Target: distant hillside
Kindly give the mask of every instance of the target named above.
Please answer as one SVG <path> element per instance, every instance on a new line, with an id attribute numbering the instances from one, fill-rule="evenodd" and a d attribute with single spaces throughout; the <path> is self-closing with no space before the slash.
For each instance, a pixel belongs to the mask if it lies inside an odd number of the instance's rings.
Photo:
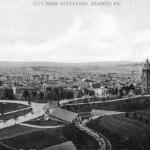
<path id="1" fill-rule="evenodd" d="M 27 62 L 21 61 L 23 62 L 19 61 L 21 62 L 17 61 L 19 62 L 15 61 L 17 62 L 13 61 L 0 61 L 0 67 L 24 67 L 39 66 L 46 66 L 44 67 L 49 66 L 96 66 L 94 65 L 98 66 L 102 66 L 115 65 L 141 65 L 145 62 L 138 62 L 140 63 L 135 62 L 123 61 L 109 61 L 95 62 L 79 63 L 69 63 L 53 62 L 37 62 L 39 61 L 35 62 Z"/>
<path id="2" fill-rule="evenodd" d="M 140 63 L 123 61 L 108 61 L 104 62 L 98 62 L 80 63 L 64 63 L 46 62 L 0 62 L 0 68 L 1 70 L 14 69 L 14 68 L 18 70 L 19 68 L 23 69 L 27 69 L 27 67 L 30 71 L 30 69 L 34 71 L 57 72 L 71 73 L 76 72 L 83 72 L 102 73 L 114 72 L 119 73 L 129 73 L 132 71 L 137 72 L 137 73 L 141 72 L 142 65 L 141 61 Z"/>

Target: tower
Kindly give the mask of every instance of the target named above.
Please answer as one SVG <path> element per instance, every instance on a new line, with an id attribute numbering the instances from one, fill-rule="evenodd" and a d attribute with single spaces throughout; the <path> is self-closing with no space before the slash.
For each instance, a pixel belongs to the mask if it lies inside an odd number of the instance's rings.
<path id="1" fill-rule="evenodd" d="M 146 91 L 144 92 L 150 93 L 150 63 L 148 59 L 147 59 L 142 69 L 142 83 L 143 89 Z"/>

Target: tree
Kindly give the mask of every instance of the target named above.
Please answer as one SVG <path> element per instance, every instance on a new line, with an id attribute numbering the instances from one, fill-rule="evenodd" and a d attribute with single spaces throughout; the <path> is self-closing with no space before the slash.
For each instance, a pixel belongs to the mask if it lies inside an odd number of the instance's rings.
<path id="1" fill-rule="evenodd" d="M 39 93 L 39 96 L 40 100 L 43 100 L 44 96 L 44 94 L 41 90 Z"/>
<path id="2" fill-rule="evenodd" d="M 66 98 L 69 99 L 70 99 L 74 98 L 74 95 L 72 90 L 67 90 L 66 93 Z"/>
<path id="3" fill-rule="evenodd" d="M 89 96 L 94 96 L 95 94 L 94 90 L 89 90 Z"/>
<path id="4" fill-rule="evenodd" d="M 10 88 L 5 88 L 4 87 L 3 96 L 2 95 L 3 99 L 14 99 L 13 90 Z"/>
<path id="5" fill-rule="evenodd" d="M 3 81 L 0 81 L 0 85 L 1 87 L 3 83 L 1 82 Z"/>
<path id="6" fill-rule="evenodd" d="M 5 108 L 5 104 L 1 103 L 0 108 L 0 113 L 2 116 L 3 117 L 4 112 Z"/>
<path id="7" fill-rule="evenodd" d="M 37 91 L 35 90 L 31 92 L 31 95 L 32 99 L 36 99 L 37 97 Z"/>
<path id="8" fill-rule="evenodd" d="M 136 112 L 133 112 L 133 119 L 137 119 L 137 115 Z"/>
<path id="9" fill-rule="evenodd" d="M 50 101 L 56 100 L 55 99 L 56 96 L 53 90 L 49 90 L 51 91 L 47 91 L 45 94 L 45 99 L 49 100 Z"/>
<path id="10" fill-rule="evenodd" d="M 128 119 L 129 115 L 127 111 L 125 114 L 125 118 L 126 116 Z"/>
<path id="11" fill-rule="evenodd" d="M 149 124 L 149 120 L 147 118 L 145 121 L 146 124 Z"/>
<path id="12" fill-rule="evenodd" d="M 143 116 L 141 114 L 139 117 L 139 121 L 143 121 Z"/>
<path id="13" fill-rule="evenodd" d="M 119 97 L 122 97 L 123 95 L 123 90 L 121 89 L 119 89 Z"/>
<path id="14" fill-rule="evenodd" d="M 31 105 L 31 96 L 30 92 L 28 92 L 27 101 L 28 99 L 28 104 Z"/>
<path id="15" fill-rule="evenodd" d="M 26 101 L 29 93 L 27 89 L 26 89 L 24 90 L 23 91 L 22 96 Z"/>
<path id="16" fill-rule="evenodd" d="M 130 89 L 135 90 L 135 88 L 133 84 L 132 83 L 129 87 L 129 90 L 132 90 Z"/>

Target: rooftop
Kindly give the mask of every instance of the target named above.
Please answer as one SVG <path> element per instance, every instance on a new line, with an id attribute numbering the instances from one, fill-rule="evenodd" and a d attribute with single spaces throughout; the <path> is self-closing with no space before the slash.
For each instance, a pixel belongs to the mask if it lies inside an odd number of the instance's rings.
<path id="1" fill-rule="evenodd" d="M 54 110 L 50 115 L 57 118 L 67 122 L 71 123 L 75 120 L 73 119 L 76 119 L 78 115 L 78 113 L 76 113 L 69 111 L 59 108 L 55 108 Z"/>

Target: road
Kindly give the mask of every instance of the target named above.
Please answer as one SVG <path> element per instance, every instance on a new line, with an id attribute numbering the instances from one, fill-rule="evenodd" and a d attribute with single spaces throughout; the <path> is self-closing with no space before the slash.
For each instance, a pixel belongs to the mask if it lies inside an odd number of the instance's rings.
<path id="1" fill-rule="evenodd" d="M 78 105 L 91 104 L 107 103 L 109 103 L 117 101 L 122 101 L 127 100 L 132 98 L 133 99 L 141 97 L 141 98 L 144 97 L 150 97 L 150 95 L 146 95 L 142 96 L 143 95 L 138 95 L 136 96 L 128 97 L 117 99 L 105 101 L 95 101 L 84 103 L 77 103 L 67 104 L 72 101 L 73 103 L 73 101 L 77 101 L 77 99 L 73 100 L 75 99 L 73 99 L 68 102 L 67 101 L 63 102 L 60 103 L 62 107 L 63 106 L 73 106 Z"/>

